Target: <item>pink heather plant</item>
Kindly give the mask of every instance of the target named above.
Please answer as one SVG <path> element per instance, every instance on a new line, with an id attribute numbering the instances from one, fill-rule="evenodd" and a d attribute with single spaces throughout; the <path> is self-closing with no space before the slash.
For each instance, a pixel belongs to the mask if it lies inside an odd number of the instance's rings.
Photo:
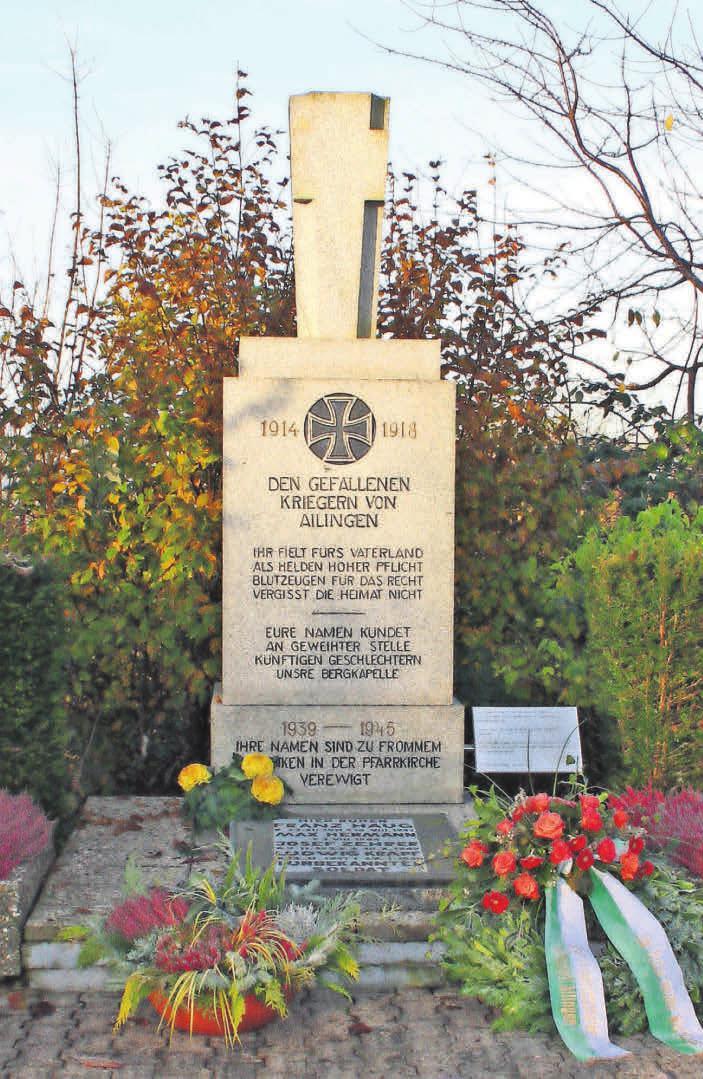
<path id="1" fill-rule="evenodd" d="M 50 824 L 45 815 L 28 794 L 13 795 L 6 790 L 0 788 L 0 880 L 5 880 L 18 865 L 44 850 L 49 842 Z"/>
<path id="2" fill-rule="evenodd" d="M 703 879 L 703 793 L 688 788 L 676 793 L 670 794 L 664 800 L 656 823 L 654 836 L 657 842 L 666 846 L 672 838 L 674 842 L 672 849 L 667 851 L 672 859 Z"/>
<path id="3" fill-rule="evenodd" d="M 130 942 L 148 935 L 153 929 L 178 926 L 188 914 L 189 905 L 184 899 L 171 896 L 164 888 L 154 888 L 148 894 L 136 896 L 128 899 L 114 909 L 105 924 L 105 931 L 119 934 L 125 940 Z"/>
<path id="4" fill-rule="evenodd" d="M 622 796 L 610 796 L 609 804 L 614 808 L 624 809 L 630 815 L 630 823 L 646 829 L 652 847 L 663 851 L 675 862 L 685 867 L 692 873 L 703 878 L 703 794 L 690 788 L 664 795 L 661 791 L 654 789 L 650 781 L 648 787 L 638 790 L 628 787 Z"/>

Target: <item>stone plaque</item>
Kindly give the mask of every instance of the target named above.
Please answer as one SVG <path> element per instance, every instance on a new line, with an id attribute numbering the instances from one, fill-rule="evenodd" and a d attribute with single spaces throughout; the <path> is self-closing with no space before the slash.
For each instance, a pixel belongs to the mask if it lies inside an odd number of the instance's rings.
<path id="1" fill-rule="evenodd" d="M 454 392 L 451 384 L 368 380 L 270 380 L 226 379 L 225 388 L 224 652 L 223 697 L 224 704 L 449 704 L 452 690 Z"/>
<path id="2" fill-rule="evenodd" d="M 332 816 L 283 816 L 275 820 L 235 821 L 230 824 L 230 842 L 239 851 L 251 851 L 253 865 L 266 868 L 275 860 L 280 866 L 286 861 L 286 875 L 289 880 L 304 881 L 316 879 L 325 884 L 375 884 L 379 886 L 416 883 L 424 887 L 453 880 L 455 871 L 454 852 L 457 834 L 444 813 L 371 813 L 360 807 L 356 812 L 346 812 L 342 807 Z"/>
<path id="3" fill-rule="evenodd" d="M 473 712 L 476 771 L 488 774 L 498 772 L 550 773 L 580 771 L 582 766 L 581 748 L 576 707 L 473 707 Z"/>
<path id="4" fill-rule="evenodd" d="M 392 818 L 374 818 L 338 818 L 278 819 L 273 822 L 273 843 L 274 855 L 279 871 L 287 862 L 287 870 L 295 874 L 309 874 L 350 872 L 397 873 L 428 871 L 412 817 Z"/>

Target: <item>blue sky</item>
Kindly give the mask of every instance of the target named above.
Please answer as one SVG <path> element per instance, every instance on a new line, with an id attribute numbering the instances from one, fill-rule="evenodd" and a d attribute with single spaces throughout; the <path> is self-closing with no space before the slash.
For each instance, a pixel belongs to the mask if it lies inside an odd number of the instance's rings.
<path id="1" fill-rule="evenodd" d="M 177 121 L 186 115 L 224 116 L 230 112 L 234 75 L 238 65 L 249 73 L 256 119 L 273 127 L 286 128 L 288 95 L 309 90 L 368 90 L 391 97 L 391 157 L 398 166 L 414 169 L 437 155 L 448 159 L 451 186 L 475 186 L 486 173 L 480 159 L 485 147 L 471 129 L 478 99 L 467 81 L 437 67 L 389 56 L 371 42 L 375 39 L 410 49 L 422 46 L 417 19 L 400 0 L 200 0 L 123 0 L 118 5 L 102 0 L 6 0 L 2 5 L 3 39 L 0 48 L 0 99 L 5 104 L 1 124 L 4 166 L 0 172 L 0 282 L 14 271 L 7 254 L 13 252 L 26 279 L 41 273 L 47 247 L 57 162 L 61 162 L 68 205 L 72 168 L 70 87 L 66 81 L 69 43 L 76 46 L 82 72 L 81 116 L 84 151 L 84 191 L 87 199 L 98 189 L 105 139 L 113 144 L 113 171 L 123 177 L 131 188 L 155 198 L 158 188 L 156 165 L 180 148 Z"/>

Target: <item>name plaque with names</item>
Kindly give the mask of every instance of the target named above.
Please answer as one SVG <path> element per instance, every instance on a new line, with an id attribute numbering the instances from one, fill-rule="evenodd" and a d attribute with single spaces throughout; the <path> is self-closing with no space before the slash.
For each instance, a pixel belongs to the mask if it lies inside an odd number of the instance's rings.
<path id="1" fill-rule="evenodd" d="M 273 839 L 274 857 L 279 871 L 286 862 L 286 869 L 294 873 L 334 873 L 363 872 L 382 873 L 426 872 L 427 868 L 413 819 L 407 818 L 309 818 L 276 819 L 273 823 Z"/>
<path id="2" fill-rule="evenodd" d="M 363 811 L 346 815 L 342 810 L 331 816 L 312 814 L 306 817 L 282 815 L 274 820 L 234 820 L 230 826 L 230 840 L 233 847 L 241 851 L 250 849 L 253 864 L 264 869 L 275 863 L 279 870 L 284 867 L 288 881 L 318 881 L 322 884 L 363 884 L 393 887 L 400 884 L 418 884 L 424 888 L 436 884 L 446 884 L 455 877 L 454 850 L 456 831 L 444 813 L 367 813 Z"/>
<path id="3" fill-rule="evenodd" d="M 577 711 L 576 707 L 473 707 L 473 715 L 476 771 L 488 774 L 497 772 L 548 773 L 581 771 L 582 757 Z"/>

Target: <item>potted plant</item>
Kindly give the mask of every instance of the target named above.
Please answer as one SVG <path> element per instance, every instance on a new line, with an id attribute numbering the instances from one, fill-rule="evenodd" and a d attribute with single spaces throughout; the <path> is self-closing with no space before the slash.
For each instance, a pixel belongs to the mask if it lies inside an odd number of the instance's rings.
<path id="1" fill-rule="evenodd" d="M 253 867 L 249 850 L 243 864 L 240 853 L 228 848 L 229 863 L 221 881 L 199 871 L 192 873 L 186 886 L 176 894 L 157 887 L 130 897 L 115 907 L 106 920 L 89 933 L 77 926 L 63 935 L 64 939 L 84 938 L 78 964 L 105 961 L 126 978 L 115 1026 L 119 1029 L 147 997 L 169 1028 L 220 1035 L 229 1046 L 234 1045 L 241 1032 L 286 1015 L 289 1002 L 299 988 L 312 985 L 317 979 L 334 990 L 345 992 L 344 982 L 357 977 L 359 971 L 350 946 L 359 911 L 356 898 L 340 895 L 325 899 L 303 892 L 295 901 L 287 900 L 284 873 L 277 874 L 273 865 L 264 871 Z"/>

